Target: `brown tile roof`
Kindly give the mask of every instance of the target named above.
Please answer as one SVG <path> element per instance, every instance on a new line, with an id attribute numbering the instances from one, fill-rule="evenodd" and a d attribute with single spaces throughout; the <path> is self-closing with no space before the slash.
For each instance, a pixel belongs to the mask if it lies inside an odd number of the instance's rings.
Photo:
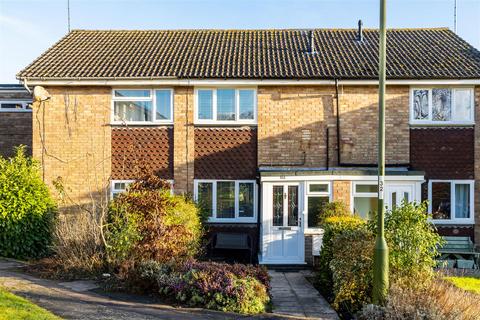
<path id="1" fill-rule="evenodd" d="M 136 179 L 143 176 L 147 172 L 152 172 L 164 179 L 173 179 L 173 128 L 157 127 L 159 128 L 113 128 L 112 133 L 111 145 L 112 151 L 112 158 L 111 162 L 112 168 L 112 179 Z"/>
<path id="2" fill-rule="evenodd" d="M 195 160 L 194 177 L 197 179 L 255 179 L 257 174 L 257 130 L 254 128 L 195 128 L 194 132 L 195 150 Z"/>
<path id="3" fill-rule="evenodd" d="M 372 79 L 377 77 L 378 30 L 365 29 L 363 43 L 356 41 L 357 30 L 345 29 L 313 29 L 316 54 L 309 54 L 309 30 L 137 30 L 125 31 L 73 30 L 17 75 L 21 78 L 68 79 L 157 78 L 170 77 L 182 79 L 195 78 L 230 79 L 234 78 L 247 79 Z M 432 29 L 392 29 L 387 32 L 387 76 L 391 79 L 437 79 L 480 78 L 480 52 L 447 28 Z"/>

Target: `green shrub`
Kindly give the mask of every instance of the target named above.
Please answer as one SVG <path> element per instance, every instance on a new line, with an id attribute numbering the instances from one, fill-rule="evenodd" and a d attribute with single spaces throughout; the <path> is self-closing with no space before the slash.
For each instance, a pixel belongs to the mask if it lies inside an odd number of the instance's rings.
<path id="1" fill-rule="evenodd" d="M 326 218 L 337 216 L 350 216 L 352 215 L 350 211 L 347 207 L 345 203 L 341 201 L 335 201 L 331 202 L 326 202 L 320 207 L 318 212 L 314 213 L 314 222 L 313 220 L 314 225 L 320 225 L 324 224 Z"/>
<path id="2" fill-rule="evenodd" d="M 48 190 L 41 177 L 38 163 L 29 157 L 25 156 L 25 147 L 18 147 L 14 157 L 7 159 L 0 156 L 0 256 L 19 258 L 36 258 L 48 255 L 52 240 L 52 234 L 56 213 L 56 206 Z"/>
<path id="3" fill-rule="evenodd" d="M 438 254 L 437 247 L 443 239 L 437 233 L 433 224 L 428 221 L 427 204 L 403 203 L 405 204 L 385 213 L 385 236 L 389 249 L 389 260 L 390 276 L 391 282 L 401 283 L 402 281 L 407 286 L 421 285 L 432 277 Z M 370 229 L 374 232 L 376 231 L 376 219 L 369 224 Z"/>
<path id="4" fill-rule="evenodd" d="M 373 261 L 374 239 L 373 234 L 363 225 L 359 225 L 357 229 L 348 230 L 344 230 L 336 236 L 334 238 L 332 251 L 333 255 L 330 265 L 333 281 L 333 292 L 334 296 L 333 307 L 341 313 L 352 314 L 360 309 L 365 304 L 370 302 L 372 288 L 373 270 Z"/>
<path id="5" fill-rule="evenodd" d="M 112 201 L 108 215 L 108 221 L 106 228 L 107 251 L 110 263 L 115 267 L 128 260 L 135 261 L 152 260 L 160 262 L 167 262 L 173 260 L 183 260 L 191 258 L 199 253 L 203 231 L 201 217 L 198 209 L 194 203 L 182 196 L 171 195 L 169 184 L 155 176 L 149 176 L 141 180 L 133 183 L 126 192 L 121 194 Z"/>
<path id="6" fill-rule="evenodd" d="M 227 312 L 235 312 L 245 314 L 254 314 L 264 312 L 269 301 L 268 290 L 269 285 L 266 268 L 237 264 L 231 265 L 223 263 L 201 262 L 191 260 L 176 264 L 169 263 L 165 264 L 148 261 L 143 262 L 138 268 L 139 277 L 148 282 L 156 282 L 158 286 L 158 293 L 165 298 L 170 298 L 185 305 L 202 307 Z"/>
<path id="7" fill-rule="evenodd" d="M 330 268 L 330 264 L 333 258 L 333 250 L 334 238 L 339 234 L 347 230 L 354 230 L 365 225 L 365 222 L 359 218 L 354 216 L 335 216 L 324 219 L 324 232 L 322 249 L 320 253 L 318 266 L 317 281 L 322 293 L 328 300 L 333 301 L 333 297 L 331 289 L 333 286 L 333 276 Z"/>

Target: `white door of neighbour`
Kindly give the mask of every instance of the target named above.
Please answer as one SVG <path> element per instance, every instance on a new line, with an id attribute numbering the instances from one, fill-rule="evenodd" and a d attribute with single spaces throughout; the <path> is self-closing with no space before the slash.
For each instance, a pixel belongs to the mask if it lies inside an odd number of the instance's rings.
<path id="1" fill-rule="evenodd" d="M 271 264 L 295 264 L 304 263 L 304 238 L 302 224 L 302 206 L 303 208 L 301 187 L 299 183 L 275 183 L 267 186 L 265 190 L 266 194 L 263 216 L 263 240 L 264 238 L 262 263 Z"/>
<path id="2" fill-rule="evenodd" d="M 402 205 L 405 200 L 406 203 L 414 201 L 414 185 L 410 184 L 393 184 L 386 186 L 386 206 L 388 210 L 391 210 Z"/>

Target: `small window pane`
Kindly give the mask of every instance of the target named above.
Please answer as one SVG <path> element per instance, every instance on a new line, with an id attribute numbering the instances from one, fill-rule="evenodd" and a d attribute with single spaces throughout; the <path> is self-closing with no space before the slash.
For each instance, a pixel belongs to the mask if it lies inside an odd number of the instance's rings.
<path id="1" fill-rule="evenodd" d="M 468 121 L 472 120 L 471 118 L 472 104 L 471 106 L 472 96 L 472 90 L 466 89 L 468 90 L 463 90 L 455 89 L 455 120 L 462 121 Z"/>
<path id="2" fill-rule="evenodd" d="M 117 190 L 126 190 L 126 183 L 122 182 L 117 182 L 115 183 L 114 184 L 114 189 Z"/>
<path id="3" fill-rule="evenodd" d="M 23 109 L 23 107 L 22 103 L 2 103 L 1 106 L 2 109 Z"/>
<path id="4" fill-rule="evenodd" d="M 428 97 L 428 90 L 415 90 L 413 91 L 414 101 L 413 100 L 414 107 L 413 105 L 414 111 L 414 119 L 417 120 L 423 120 L 428 119 L 429 114 L 428 113 L 429 106 Z"/>
<path id="5" fill-rule="evenodd" d="M 235 89 L 217 89 L 217 120 L 235 120 Z"/>
<path id="6" fill-rule="evenodd" d="M 273 221 L 272 225 L 275 226 L 283 226 L 284 201 L 283 192 L 283 186 L 273 186 Z"/>
<path id="7" fill-rule="evenodd" d="M 150 97 L 150 90 L 115 90 L 115 97 L 146 97 L 146 98 Z"/>
<path id="8" fill-rule="evenodd" d="M 374 184 L 370 185 L 364 184 L 357 184 L 355 188 L 355 192 L 358 193 L 378 193 L 378 185 Z"/>
<path id="9" fill-rule="evenodd" d="M 217 218 L 235 218 L 235 182 L 231 181 L 221 181 L 217 183 Z"/>
<path id="10" fill-rule="evenodd" d="M 114 119 L 117 121 L 152 121 L 152 101 L 114 101 Z"/>
<path id="11" fill-rule="evenodd" d="M 253 217 L 254 215 L 254 184 L 252 183 L 239 183 L 239 217 Z"/>
<path id="12" fill-rule="evenodd" d="M 328 192 L 328 184 L 309 184 L 309 192 Z"/>
<path id="13" fill-rule="evenodd" d="M 450 121 L 452 118 L 451 94 L 451 89 L 432 89 L 432 121 Z"/>
<path id="14" fill-rule="evenodd" d="M 254 119 L 254 98 L 255 100 L 254 90 L 239 90 L 239 119 Z"/>
<path id="15" fill-rule="evenodd" d="M 451 219 L 451 186 L 450 182 L 433 182 L 432 185 L 432 215 L 433 219 Z"/>
<path id="16" fill-rule="evenodd" d="M 364 219 L 369 220 L 373 218 L 375 212 L 377 212 L 378 205 L 378 201 L 377 197 L 355 197 L 354 200 L 354 214 L 359 216 Z"/>
<path id="17" fill-rule="evenodd" d="M 455 218 L 470 218 L 470 185 L 468 184 L 456 184 L 455 187 Z"/>
<path id="18" fill-rule="evenodd" d="M 312 196 L 308 197 L 308 227 L 311 228 L 319 227 L 320 225 L 320 219 L 323 208 L 324 205 L 329 202 L 329 198 L 324 196 L 320 197 L 321 196 Z"/>
<path id="19" fill-rule="evenodd" d="M 208 182 L 204 182 L 202 183 L 198 183 L 198 197 L 197 202 L 201 212 L 209 217 L 211 217 L 213 213 L 213 183 Z"/>
<path id="20" fill-rule="evenodd" d="M 171 120 L 171 91 L 169 90 L 156 90 L 156 120 Z"/>
<path id="21" fill-rule="evenodd" d="M 198 119 L 209 120 L 213 120 L 213 94 L 212 90 L 198 90 Z"/>

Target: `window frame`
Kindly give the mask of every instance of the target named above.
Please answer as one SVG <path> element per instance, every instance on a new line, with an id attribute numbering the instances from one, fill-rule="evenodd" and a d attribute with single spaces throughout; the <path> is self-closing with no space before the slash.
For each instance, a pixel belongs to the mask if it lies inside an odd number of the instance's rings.
<path id="1" fill-rule="evenodd" d="M 20 112 L 18 113 L 25 112 L 32 112 L 32 109 L 27 109 L 27 106 L 32 104 L 32 101 L 30 100 L 15 99 L 13 100 L 0 100 L 0 112 Z M 19 109 L 14 109 L 6 108 L 2 108 L 2 104 L 21 104 L 23 108 Z"/>
<path id="2" fill-rule="evenodd" d="M 112 88 L 111 95 L 111 123 L 117 125 L 127 124 L 130 125 L 170 125 L 174 123 L 174 88 L 128 88 L 120 87 L 118 88 Z M 115 120 L 115 102 L 119 101 L 148 101 L 152 102 L 152 108 L 151 121 L 127 121 Z M 156 120 L 156 112 L 157 108 L 156 101 L 156 91 L 169 91 L 171 99 L 170 100 L 170 119 L 162 120 Z M 115 90 L 129 90 L 150 91 L 150 97 L 115 97 Z"/>
<path id="3" fill-rule="evenodd" d="M 419 86 L 411 87 L 410 90 L 409 104 L 410 104 L 409 110 L 410 114 L 409 116 L 410 124 L 415 125 L 475 125 L 475 91 L 474 87 L 459 87 L 443 86 L 439 86 Z M 447 89 L 451 90 L 451 94 L 452 120 L 448 121 L 437 121 L 431 120 L 433 115 L 432 113 L 433 103 L 433 89 Z M 470 111 L 470 120 L 455 120 L 455 90 L 469 90 L 471 94 L 470 97 L 471 108 Z M 428 116 L 429 120 L 420 120 L 414 119 L 414 90 L 428 90 L 428 109 L 429 113 Z"/>
<path id="4" fill-rule="evenodd" d="M 112 179 L 110 182 L 110 200 L 113 200 L 115 194 L 118 194 L 126 191 L 126 189 L 124 190 L 119 189 L 115 189 L 115 183 L 122 183 L 129 184 L 125 186 L 128 187 L 128 185 L 136 181 L 136 180 L 129 179 L 115 180 Z M 170 183 L 170 191 L 172 195 L 174 191 L 174 180 L 170 179 L 168 179 L 164 180 Z"/>
<path id="5" fill-rule="evenodd" d="M 195 87 L 194 92 L 194 124 L 219 125 L 257 125 L 257 109 L 258 103 L 257 92 L 257 88 L 253 87 L 244 87 L 227 86 L 223 87 Z M 221 89 L 228 89 L 235 90 L 235 120 L 217 120 L 218 115 L 217 112 L 217 90 Z M 254 101 L 253 119 L 240 119 L 240 97 L 239 90 L 252 90 L 254 95 Z M 212 90 L 212 111 L 213 119 L 199 119 L 198 114 L 199 109 L 198 92 L 200 90 Z"/>
<path id="6" fill-rule="evenodd" d="M 372 181 L 374 180 L 370 181 L 352 181 L 352 185 L 350 207 L 352 215 L 355 215 L 363 219 L 360 215 L 356 215 L 354 210 L 355 206 L 355 199 L 356 197 L 361 198 L 378 198 L 378 191 L 376 192 L 357 192 L 356 190 L 356 186 L 359 185 L 374 185 L 378 187 L 378 180 Z M 385 185 L 384 188 L 386 187 Z M 384 201 L 386 200 L 385 198 Z"/>
<path id="7" fill-rule="evenodd" d="M 307 181 L 305 191 L 305 198 L 304 203 L 305 203 L 304 234 L 317 234 L 323 231 L 323 228 L 319 227 L 308 227 L 308 220 L 309 214 L 308 210 L 309 200 L 310 197 L 328 197 L 328 202 L 332 202 L 333 198 L 332 189 L 332 181 Z M 310 185 L 323 184 L 328 186 L 327 192 L 310 192 Z"/>
<path id="8" fill-rule="evenodd" d="M 245 180 L 223 179 L 194 179 L 194 201 L 198 203 L 198 183 L 212 183 L 212 216 L 208 218 L 208 222 L 215 223 L 219 223 L 223 222 L 230 223 L 257 223 L 258 205 L 258 188 L 256 180 Z M 235 204 L 234 202 L 235 218 L 217 218 L 217 182 L 235 182 Z M 249 183 L 253 184 L 254 200 L 253 207 L 253 217 L 239 217 L 239 183 Z"/>
<path id="9" fill-rule="evenodd" d="M 450 183 L 450 197 L 451 219 L 434 219 L 431 217 L 428 219 L 432 222 L 436 224 L 474 224 L 475 213 L 474 208 L 474 186 L 475 180 L 450 179 L 452 180 L 438 179 L 432 179 L 428 181 L 428 212 L 431 216 L 432 212 L 432 183 Z M 468 184 L 470 187 L 470 218 L 455 218 L 455 184 Z"/>

